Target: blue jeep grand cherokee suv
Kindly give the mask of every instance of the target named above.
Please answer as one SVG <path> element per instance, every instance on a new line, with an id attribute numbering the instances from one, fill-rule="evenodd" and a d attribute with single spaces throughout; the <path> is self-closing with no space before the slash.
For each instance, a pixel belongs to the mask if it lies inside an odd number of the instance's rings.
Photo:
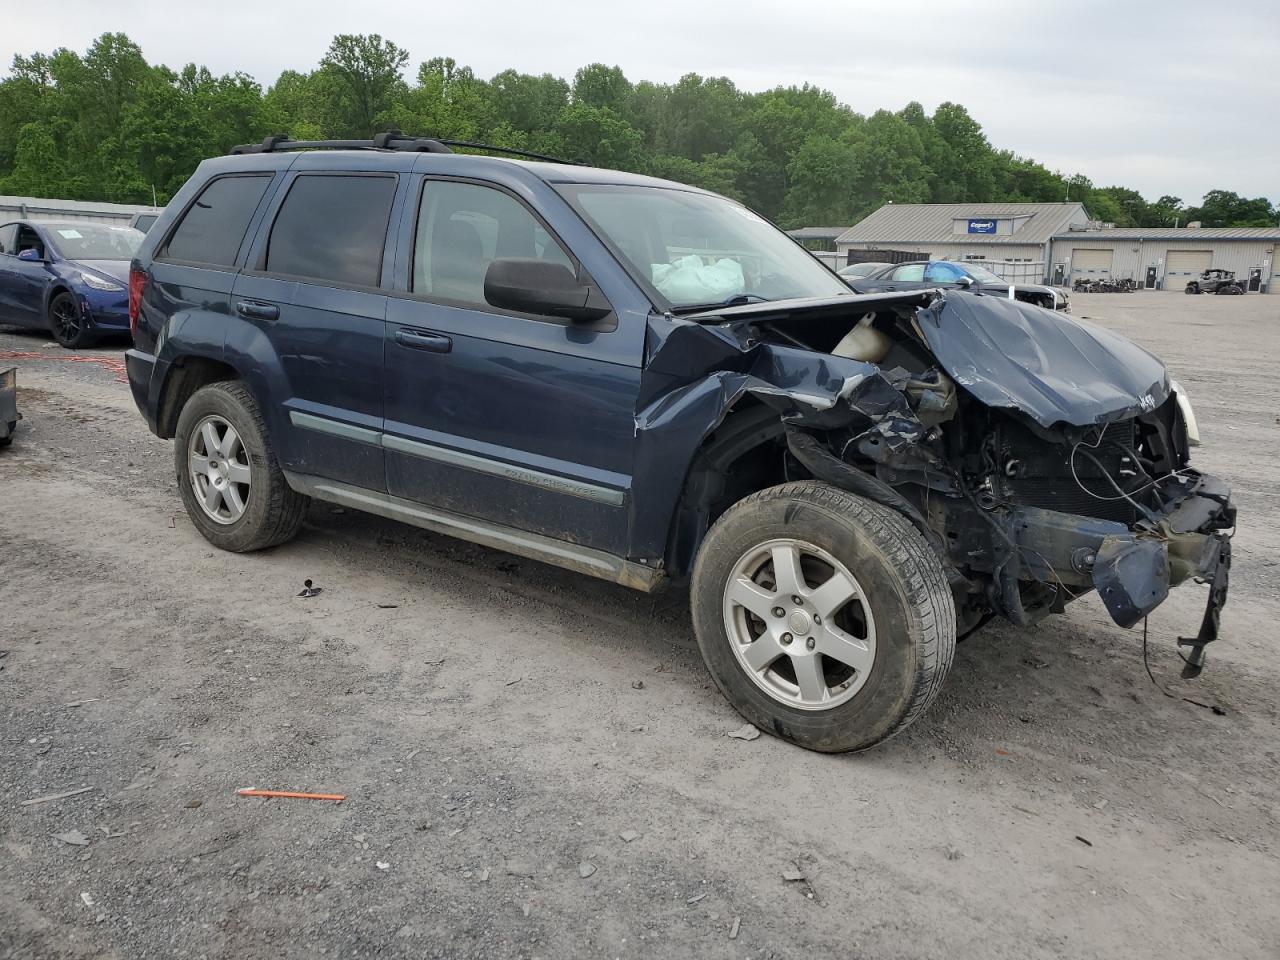
<path id="1" fill-rule="evenodd" d="M 649 591 L 666 580 L 689 581 L 694 626 L 706 663 L 723 694 L 754 725 L 823 752 L 860 749 L 884 740 L 922 714 L 949 671 L 956 639 L 996 615 L 1028 624 L 1096 587 L 1116 622 L 1131 627 L 1163 600 L 1171 585 L 1193 578 L 1212 586 L 1199 634 L 1187 641 L 1189 670 L 1198 670 L 1225 599 L 1234 513 L 1226 486 L 1187 463 L 1196 432 L 1189 403 L 1157 359 L 1113 333 L 1033 305 L 969 292 L 929 290 L 858 295 L 790 239 L 739 203 L 677 183 L 569 164 L 458 154 L 442 141 L 385 135 L 373 141 L 302 143 L 276 138 L 203 163 L 146 236 L 129 276 L 135 347 L 126 357 L 133 394 L 154 433 L 174 440 L 178 483 L 192 521 L 211 543 L 234 552 L 270 547 L 295 535 L 311 497 L 378 514 Z"/>

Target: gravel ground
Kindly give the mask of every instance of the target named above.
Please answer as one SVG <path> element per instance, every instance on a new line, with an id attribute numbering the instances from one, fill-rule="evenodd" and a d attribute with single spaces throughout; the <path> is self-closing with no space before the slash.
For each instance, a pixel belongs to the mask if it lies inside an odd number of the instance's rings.
<path id="1" fill-rule="evenodd" d="M 0 351 L 41 351 L 52 359 L 17 362 L 24 420 L 0 470 L 0 878 L 0 958 L 400 957 L 923 958 L 1273 958 L 1280 955 L 1276 628 L 1280 615 L 1280 381 L 1280 297 L 1224 298 L 1137 294 L 1074 296 L 1074 308 L 1161 352 L 1193 396 L 1205 440 L 1196 465 L 1224 475 L 1236 489 L 1241 519 L 1224 633 L 1200 681 L 1181 682 L 1172 638 L 1197 627 L 1204 588 L 1182 587 L 1151 619 L 1151 668 L 1176 696 L 1167 698 L 1144 673 L 1141 633 L 1117 629 L 1094 597 L 1026 632 L 994 624 L 960 646 L 950 681 L 929 714 L 901 737 L 868 754 L 829 758 L 763 736 L 749 743 L 726 736 L 742 722 L 708 682 L 678 593 L 652 597 L 319 503 L 296 542 L 260 555 L 215 552 L 187 522 L 174 486 L 171 445 L 150 435 L 111 370 L 66 358 L 38 334 L 0 333 Z M 346 793 L 345 803 L 238 798 L 243 786 Z M 306 577 L 325 589 L 312 600 L 295 597 Z M 25 800 L 87 788 L 76 796 L 24 806 Z"/>

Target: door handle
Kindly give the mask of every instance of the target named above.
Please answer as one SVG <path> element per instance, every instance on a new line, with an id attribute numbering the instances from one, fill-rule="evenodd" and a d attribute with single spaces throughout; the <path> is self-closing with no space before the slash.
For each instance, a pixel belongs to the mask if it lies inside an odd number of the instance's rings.
<path id="1" fill-rule="evenodd" d="M 395 339 L 397 343 L 410 348 L 439 353 L 447 353 L 451 351 L 452 341 L 448 336 L 402 328 L 396 331 Z"/>
<path id="2" fill-rule="evenodd" d="M 277 305 L 254 301 L 242 300 L 237 303 L 236 308 L 238 314 L 246 318 L 268 321 L 278 320 L 280 312 Z"/>

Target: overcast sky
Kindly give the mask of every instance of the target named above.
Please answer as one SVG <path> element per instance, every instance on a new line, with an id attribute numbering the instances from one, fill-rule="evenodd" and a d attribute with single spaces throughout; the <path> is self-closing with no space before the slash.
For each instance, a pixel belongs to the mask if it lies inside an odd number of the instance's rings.
<path id="1" fill-rule="evenodd" d="M 1118 184 L 1137 188 L 1150 200 L 1167 193 L 1194 203 L 1210 188 L 1280 200 L 1280 3 L 1251 0 L 1012 2 L 803 2 L 799 0 L 688 0 L 622 4 L 601 0 L 484 0 L 465 3 L 329 0 L 60 0 L 53 4 L 14 2 L 0 16 L 0 68 L 6 69 L 13 56 L 65 46 L 81 52 L 102 32 L 123 31 L 139 44 L 150 62 L 204 64 L 217 73 L 243 70 L 269 86 L 283 68 L 312 70 L 335 33 L 379 33 L 411 52 L 410 77 L 422 60 L 449 55 L 486 78 L 505 68 L 571 77 L 578 66 L 597 61 L 621 66 L 631 80 L 674 81 L 687 72 L 729 77 L 744 91 L 808 82 L 824 87 L 862 114 L 919 100 L 929 111 L 947 99 L 965 104 L 997 147 L 1012 149 L 1065 173 L 1082 172 L 1100 186 Z"/>

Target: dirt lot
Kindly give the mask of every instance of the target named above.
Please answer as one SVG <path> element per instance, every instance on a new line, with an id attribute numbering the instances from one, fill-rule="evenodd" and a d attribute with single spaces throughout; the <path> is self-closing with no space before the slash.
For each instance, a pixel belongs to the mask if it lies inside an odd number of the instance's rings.
<path id="1" fill-rule="evenodd" d="M 37 334 L 0 333 L 0 351 L 39 351 L 50 361 L 18 361 L 24 424 L 0 461 L 0 878 L 0 957 L 468 957 L 1274 958 L 1280 954 L 1280 745 L 1275 651 L 1280 610 L 1280 297 L 1223 298 L 1141 294 L 1076 296 L 1075 308 L 1160 352 L 1194 397 L 1204 439 L 1196 465 L 1224 475 L 1236 489 L 1241 519 L 1224 634 L 1201 681 L 1181 682 L 1172 637 L 1196 630 L 1205 591 L 1184 586 L 1152 618 L 1152 670 L 1175 692 L 1224 709 L 1224 716 L 1160 692 L 1143 672 L 1141 632 L 1117 629 L 1094 598 L 1027 632 L 994 625 L 960 646 L 949 684 L 927 717 L 898 739 L 864 756 L 819 757 L 770 738 L 728 739 L 742 722 L 708 683 L 678 593 L 655 598 L 318 503 L 298 541 L 260 556 L 216 553 L 186 521 L 175 489 L 170 445 L 151 436 L 110 369 L 68 358 Z M 346 803 L 237 798 L 242 786 L 345 792 Z M 325 589 L 313 600 L 294 597 L 307 577 Z M 77 796 L 26 806 L 21 801 L 83 788 Z M 53 838 L 80 831 L 85 846 Z"/>

